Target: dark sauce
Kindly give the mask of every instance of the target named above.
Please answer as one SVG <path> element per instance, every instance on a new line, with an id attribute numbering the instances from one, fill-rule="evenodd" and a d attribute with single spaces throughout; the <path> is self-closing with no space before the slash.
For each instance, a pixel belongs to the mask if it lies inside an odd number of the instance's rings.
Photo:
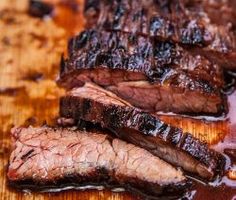
<path id="1" fill-rule="evenodd" d="M 224 87 L 222 90 L 222 93 L 227 95 L 231 95 L 235 90 L 236 86 L 236 72 L 226 71 L 224 71 L 225 86 Z"/>
<path id="2" fill-rule="evenodd" d="M 34 0 L 30 0 L 29 5 L 29 11 L 28 11 L 31 16 L 36 17 L 42 18 L 46 16 L 50 16 L 52 14 L 53 10 L 53 6 L 49 4 L 42 1 Z"/>
<path id="3" fill-rule="evenodd" d="M 235 164 L 236 164 L 236 149 L 225 148 L 224 151 L 225 154 L 230 158 L 232 163 Z"/>
<path id="4" fill-rule="evenodd" d="M 28 73 L 23 76 L 22 79 L 23 80 L 29 81 L 38 82 L 43 79 L 44 76 L 43 73 L 35 72 L 30 72 L 32 73 Z"/>
<path id="5" fill-rule="evenodd" d="M 5 88 L 0 88 L 0 95 L 9 96 L 15 96 L 19 94 L 20 92 L 24 91 L 25 88 L 23 87 L 14 87 L 12 88 L 9 87 Z"/>
<path id="6" fill-rule="evenodd" d="M 220 152 L 225 156 L 226 160 L 226 164 L 224 173 L 223 177 L 218 178 L 217 180 L 206 185 L 203 184 L 196 181 L 193 190 L 188 193 L 192 200 L 200 200 L 204 199 L 211 200 L 236 200 L 236 91 L 228 97 L 230 107 L 228 116 L 229 120 L 229 133 L 227 133 L 223 141 L 220 141 L 215 145 L 211 147 Z"/>

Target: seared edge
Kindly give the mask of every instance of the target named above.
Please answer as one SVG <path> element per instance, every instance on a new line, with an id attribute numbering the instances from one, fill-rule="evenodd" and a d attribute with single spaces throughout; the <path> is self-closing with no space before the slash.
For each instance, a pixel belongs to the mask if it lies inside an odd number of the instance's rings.
<path id="1" fill-rule="evenodd" d="M 83 119 L 83 120 L 101 124 L 101 126 L 109 129 L 116 133 L 117 136 L 131 141 L 132 139 L 128 137 L 129 131 L 138 133 L 142 138 L 146 138 L 141 135 L 151 136 L 155 138 L 159 138 L 172 148 L 176 148 L 176 151 L 181 151 L 186 153 L 198 161 L 196 173 L 206 179 L 211 179 L 222 170 L 224 163 L 224 159 L 222 155 L 213 150 L 209 149 L 207 144 L 195 138 L 189 133 L 183 133 L 182 129 L 170 126 L 150 114 L 130 106 L 122 101 L 120 101 L 120 98 L 111 93 L 90 84 L 86 84 L 83 88 L 78 88 L 74 89 L 70 92 L 68 92 L 66 96 L 61 98 L 60 103 L 60 117 L 72 118 L 76 120 Z M 140 142 L 143 148 L 150 148 L 149 150 L 156 147 L 148 147 L 148 143 L 155 143 L 155 140 L 150 139 L 150 140 L 147 144 Z M 174 162 L 174 159 L 169 157 L 167 161 L 170 162 Z M 184 167 L 184 160 L 182 165 Z"/>
<path id="2" fill-rule="evenodd" d="M 203 92 L 212 93 L 217 92 L 218 88 L 223 86 L 223 79 L 222 70 L 217 65 L 213 64 L 201 56 L 194 56 L 192 55 L 176 44 L 169 42 L 164 42 L 153 39 L 117 32 L 96 31 L 96 30 L 91 29 L 83 32 L 79 35 L 71 39 L 68 46 L 68 51 L 69 57 L 66 61 L 62 60 L 61 65 L 60 78 L 63 78 L 66 74 L 73 73 L 84 70 L 95 69 L 123 70 L 129 72 L 135 72 L 140 77 L 135 80 L 149 80 L 153 82 L 158 82 L 163 84 L 166 82 L 174 85 L 178 82 L 183 82 L 184 76 L 186 80 L 191 80 L 192 84 L 191 86 L 190 83 L 183 84 L 186 88 L 191 89 L 199 90 Z"/>
<path id="3" fill-rule="evenodd" d="M 85 14 L 87 21 L 87 27 L 104 30 L 115 30 L 149 36 L 154 36 L 164 41 L 171 41 L 176 42 L 184 46 L 201 47 L 201 51 L 197 52 L 210 58 L 214 62 L 218 62 L 223 67 L 235 69 L 236 53 L 235 49 L 236 45 L 235 35 L 233 34 L 232 27 L 227 21 L 227 17 L 224 25 L 220 23 L 221 19 L 216 21 L 212 17 L 210 3 L 208 4 L 204 1 L 186 1 L 176 0 L 170 1 L 166 0 L 162 1 L 142 1 L 144 0 L 132 1 L 125 0 L 119 1 L 114 1 L 98 0 L 87 0 L 85 3 Z M 227 13 L 229 9 L 225 9 L 223 13 Z M 222 19 L 225 18 L 225 14 L 222 14 Z M 228 4 L 224 1 L 225 6 Z M 216 58 L 220 55 L 220 59 Z M 220 14 L 220 9 L 217 10 Z"/>
<path id="4" fill-rule="evenodd" d="M 59 85 L 70 88 L 81 86 L 86 82 L 93 82 L 114 92 L 119 96 L 125 99 L 129 99 L 132 104 L 138 107 L 152 112 L 159 111 L 191 114 L 196 113 L 205 114 L 220 115 L 227 112 L 227 104 L 221 90 L 224 84 L 222 71 L 218 65 L 213 64 L 201 56 L 193 56 L 178 45 L 170 42 L 163 42 L 139 36 L 117 32 L 111 32 L 91 30 L 86 30 L 78 36 L 71 39 L 68 49 L 69 54 L 69 58 L 65 60 L 62 58 L 61 65 L 60 78 L 58 81 Z M 127 90 L 137 90 L 140 95 L 145 93 L 146 88 L 153 90 L 152 94 L 158 96 L 153 98 L 152 102 L 141 104 L 139 99 L 135 96 L 131 98 L 126 94 Z M 162 95 L 173 98 L 168 105 L 154 100 L 161 97 L 162 91 L 167 94 Z M 176 106 L 171 103 L 176 100 L 172 96 L 176 94 L 176 98 L 182 98 L 181 101 L 177 100 L 180 106 Z M 192 97 L 193 100 L 186 101 L 187 96 Z M 200 98 L 199 102 L 194 102 L 196 97 Z M 202 104 L 207 104 L 207 106 L 202 106 Z"/>

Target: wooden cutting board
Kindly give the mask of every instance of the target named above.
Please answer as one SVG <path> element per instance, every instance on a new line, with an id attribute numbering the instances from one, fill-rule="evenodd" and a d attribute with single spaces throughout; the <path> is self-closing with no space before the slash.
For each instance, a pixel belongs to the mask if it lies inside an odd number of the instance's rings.
<path id="1" fill-rule="evenodd" d="M 60 57 L 61 53 L 65 51 L 68 38 L 83 29 L 84 20 L 81 13 L 82 7 L 82 3 L 79 4 L 78 10 L 74 9 L 72 4 L 68 4 L 58 3 L 58 0 L 50 1 L 56 5 L 54 12 L 55 16 L 53 20 L 49 19 L 43 20 L 30 17 L 26 14 L 26 8 L 27 2 L 23 0 L 1 0 L 0 7 L 0 108 L 0 200 L 5 200 L 22 199 L 26 200 L 77 199 L 109 199 L 113 200 L 132 199 L 138 198 L 125 192 L 119 193 L 113 193 L 109 191 L 72 191 L 50 194 L 30 194 L 14 191 L 7 187 L 6 172 L 8 161 L 11 142 L 10 139 L 10 130 L 12 126 L 27 125 L 40 125 L 46 121 L 48 123 L 53 123 L 58 115 L 58 99 L 65 92 L 56 86 L 55 81 L 57 76 Z M 163 120 L 174 125 L 181 127 L 186 131 L 193 133 L 197 137 L 211 144 L 215 144 L 224 139 L 229 131 L 228 121 L 209 122 L 179 117 L 162 117 Z M 8 13 L 2 14 L 4 9 L 9 9 Z M 202 197 L 198 195 L 198 200 Z"/>

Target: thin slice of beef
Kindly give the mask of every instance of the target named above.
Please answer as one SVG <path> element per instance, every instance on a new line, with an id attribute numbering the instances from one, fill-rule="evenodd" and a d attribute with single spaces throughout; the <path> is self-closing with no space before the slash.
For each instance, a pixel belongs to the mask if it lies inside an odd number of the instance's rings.
<path id="1" fill-rule="evenodd" d="M 188 49 L 195 53 L 206 56 L 214 62 L 216 62 L 226 68 L 232 69 L 236 69 L 236 41 L 231 26 L 213 23 L 214 9 L 210 8 L 213 4 L 194 1 L 184 0 L 152 0 L 148 1 L 142 0 L 131 1 L 127 0 L 115 0 L 111 1 L 105 0 L 87 0 L 85 3 L 85 15 L 87 19 L 87 27 L 91 29 L 91 27 L 102 30 L 113 30 L 155 37 L 163 41 L 172 41 L 187 47 L 192 46 Z M 229 16 L 223 15 L 225 19 L 226 22 Z"/>
<path id="2" fill-rule="evenodd" d="M 86 30 L 78 36 L 73 38 L 69 44 L 69 57 L 65 62 L 62 58 L 60 78 L 58 82 L 61 86 L 71 88 L 81 86 L 86 82 L 93 82 L 115 93 L 131 103 L 135 106 L 152 112 L 159 111 L 180 113 L 184 113 L 216 115 L 222 115 L 222 113 L 227 112 L 227 108 L 224 97 L 220 91 L 224 84 L 222 71 L 218 65 L 213 64 L 201 56 L 194 56 L 176 44 L 169 42 L 163 42 L 153 39 L 117 32 L 111 32 L 91 30 Z"/>
<path id="3" fill-rule="evenodd" d="M 7 174 L 10 185 L 18 188 L 39 190 L 41 189 L 70 186 L 99 185 L 122 187 L 133 192 L 153 196 L 157 198 L 164 194 L 174 196 L 181 194 L 190 186 L 190 182 L 185 178 L 182 172 L 145 150 L 125 142 L 118 139 L 114 139 L 107 135 L 96 132 L 87 132 L 69 129 L 41 127 L 37 128 L 30 127 L 28 128 L 15 128 L 11 131 L 14 142 Z"/>
<path id="4" fill-rule="evenodd" d="M 66 94 L 66 96 L 61 98 L 60 105 L 60 117 L 71 118 L 75 120 L 81 120 L 99 124 L 104 128 L 108 129 L 115 133 L 115 135 L 122 139 L 141 147 L 149 151 L 153 154 L 174 165 L 181 167 L 185 170 L 206 179 L 212 179 L 222 168 L 224 161 L 222 155 L 208 148 L 207 144 L 195 138 L 189 133 L 185 133 L 180 129 L 169 125 L 148 113 L 142 111 L 133 107 L 128 103 L 118 97 L 114 94 L 92 84 L 85 84 L 85 87 L 75 88 Z"/>

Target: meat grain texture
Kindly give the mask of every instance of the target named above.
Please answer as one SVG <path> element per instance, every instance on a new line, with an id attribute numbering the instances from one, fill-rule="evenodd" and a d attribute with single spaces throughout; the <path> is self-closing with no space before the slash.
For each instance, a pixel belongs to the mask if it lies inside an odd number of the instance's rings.
<path id="1" fill-rule="evenodd" d="M 183 193 L 189 185 L 189 183 L 181 171 L 176 169 L 159 158 L 154 156 L 145 150 L 132 145 L 118 139 L 113 139 L 106 135 L 96 132 L 85 132 L 67 129 L 55 129 L 46 127 L 36 128 L 31 127 L 27 128 L 15 128 L 11 131 L 14 142 L 14 146 L 10 158 L 10 162 L 8 170 L 8 175 L 9 183 L 16 187 L 27 189 L 32 189 L 49 188 L 54 186 L 58 187 L 68 185 L 76 186 L 92 184 L 104 184 L 108 186 L 120 186 L 132 191 L 136 190 L 148 195 L 153 195 L 157 197 L 162 194 L 174 195 Z"/>

